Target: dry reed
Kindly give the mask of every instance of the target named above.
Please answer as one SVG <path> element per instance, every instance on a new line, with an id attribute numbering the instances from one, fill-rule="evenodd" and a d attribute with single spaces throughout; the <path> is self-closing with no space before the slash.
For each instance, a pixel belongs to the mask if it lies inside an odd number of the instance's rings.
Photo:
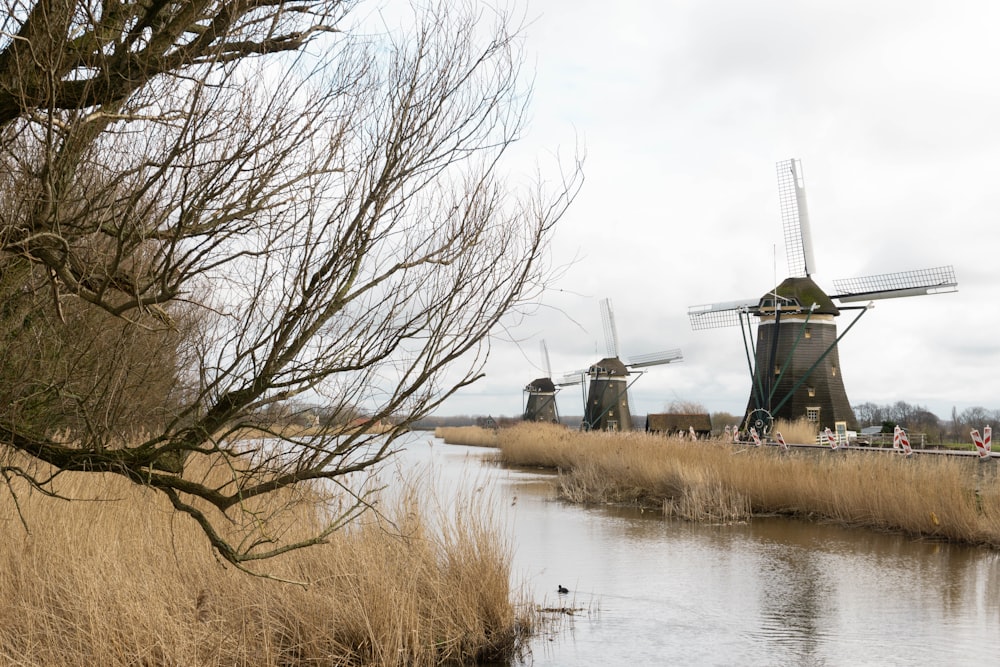
<path id="1" fill-rule="evenodd" d="M 782 434 L 782 437 L 786 443 L 803 444 L 812 444 L 817 442 L 818 430 L 817 423 L 804 418 L 793 421 L 782 420 L 780 419 L 775 421 L 772 431 Z"/>
<path id="2" fill-rule="evenodd" d="M 712 440 L 695 442 L 636 433 L 578 433 L 546 427 L 524 425 L 500 432 L 500 460 L 510 465 L 538 465 L 558 469 L 560 494 L 569 501 L 623 503 L 660 508 L 666 515 L 695 520 L 745 520 L 755 514 L 777 514 L 831 521 L 918 536 L 1000 547 L 1000 484 L 995 463 L 928 455 L 908 458 L 881 452 L 815 450 L 783 452 L 777 448 L 755 448 Z"/>
<path id="3" fill-rule="evenodd" d="M 434 433 L 435 437 L 442 439 L 447 444 L 482 447 L 498 447 L 497 430 L 484 428 L 477 426 L 463 426 L 461 427 L 437 427 Z"/>
<path id="4" fill-rule="evenodd" d="M 0 559 L 0 665 L 409 665 L 472 664 L 480 660 L 508 658 L 517 651 L 531 622 L 527 607 L 516 607 L 510 587 L 510 548 L 482 506 L 468 501 L 448 511 L 427 507 L 415 485 L 385 500 L 379 513 L 369 512 L 319 546 L 289 553 L 260 565 L 266 574 L 305 583 L 298 586 L 243 574 L 215 557 L 191 519 L 174 514 L 163 497 L 111 475 L 65 474 L 57 480 L 60 494 L 79 499 L 71 502 L 43 496 L 12 479 L 8 490 L 16 491 L 27 532 L 8 491 L 0 501 L 0 518 L 7 524 Z M 282 502 L 295 509 L 275 531 L 296 531 L 321 521 L 322 506 L 307 493 L 296 503 Z"/>

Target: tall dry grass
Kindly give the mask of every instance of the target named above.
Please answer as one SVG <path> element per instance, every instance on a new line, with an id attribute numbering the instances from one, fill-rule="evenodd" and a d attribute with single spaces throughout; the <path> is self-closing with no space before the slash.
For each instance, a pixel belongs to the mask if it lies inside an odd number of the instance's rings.
<path id="1" fill-rule="evenodd" d="M 812 444 L 817 442 L 817 437 L 819 433 L 817 422 L 811 421 L 805 418 L 802 418 L 797 420 L 791 421 L 779 419 L 773 425 L 772 432 L 776 432 L 781 433 L 783 438 L 786 443 L 802 444 Z"/>
<path id="2" fill-rule="evenodd" d="M 510 587 L 511 549 L 485 509 L 471 501 L 459 504 L 445 516 L 422 501 L 423 492 L 413 485 L 331 537 L 326 544 L 284 555 L 259 566 L 269 575 L 305 583 L 299 586 L 242 574 L 215 557 L 191 520 L 174 514 L 164 498 L 110 475 L 64 474 L 57 489 L 74 502 L 45 497 L 12 479 L 9 488 L 17 493 L 21 516 L 7 490 L 0 492 L 0 514 L 6 538 L 0 544 L 0 665 L 409 665 L 472 664 L 479 660 L 508 658 L 517 651 L 532 620 Z M 321 520 L 322 507 L 306 497 L 275 531 L 295 531 Z"/>
<path id="3" fill-rule="evenodd" d="M 559 469 L 560 494 L 569 501 L 597 503 L 629 503 L 661 509 L 665 514 L 692 520 L 742 520 L 757 514 L 780 514 L 840 522 L 844 524 L 996 547 L 1000 547 L 1000 480 L 995 463 L 926 455 L 909 459 L 881 452 L 842 451 L 783 452 L 779 449 L 736 446 L 716 440 L 695 442 L 636 433 L 579 433 L 525 425 L 500 431 L 500 460 L 511 465 L 539 465 Z"/>
<path id="4" fill-rule="evenodd" d="M 498 447 L 497 430 L 484 428 L 477 426 L 463 426 L 461 427 L 437 427 L 434 433 L 435 437 L 442 439 L 447 444 L 486 447 Z"/>

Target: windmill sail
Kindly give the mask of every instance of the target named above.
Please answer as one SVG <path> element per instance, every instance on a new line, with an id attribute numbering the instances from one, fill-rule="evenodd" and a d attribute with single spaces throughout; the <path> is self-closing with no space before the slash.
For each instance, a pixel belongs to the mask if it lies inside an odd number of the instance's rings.
<path id="1" fill-rule="evenodd" d="M 849 279 L 834 280 L 834 285 L 841 294 L 832 297 L 843 302 L 851 302 L 900 297 L 947 293 L 957 291 L 957 281 L 952 265 L 918 270 L 875 275 Z"/>
<path id="2" fill-rule="evenodd" d="M 549 354 L 547 346 L 544 338 L 540 343 L 542 358 L 547 378 L 551 378 L 552 374 Z"/>
<path id="3" fill-rule="evenodd" d="M 523 421 L 534 421 L 559 423 L 559 418 L 556 400 L 557 387 L 551 378 L 552 376 L 547 345 L 543 339 L 540 344 L 542 360 L 546 374 L 543 378 L 538 378 L 529 383 L 524 389 L 527 399 L 522 417 Z"/>
<path id="4" fill-rule="evenodd" d="M 656 365 L 660 365 L 682 360 L 683 356 L 680 349 L 672 349 L 659 352 L 638 355 L 630 357 L 625 362 L 628 367 L 632 368 L 647 367 Z"/>
<path id="5" fill-rule="evenodd" d="M 693 330 L 700 330 L 736 326 L 740 324 L 740 315 L 751 316 L 759 303 L 759 299 L 752 299 L 691 306 L 688 312 L 690 322 Z"/>
<path id="6" fill-rule="evenodd" d="M 602 322 L 605 336 L 606 350 L 608 357 L 619 357 L 619 342 L 617 329 L 615 324 L 614 315 L 610 299 L 606 298 L 601 301 L 601 306 Z"/>
<path id="7" fill-rule="evenodd" d="M 786 257 L 790 277 L 809 277 L 815 270 L 815 261 L 813 252 L 810 225 L 805 193 L 804 177 L 800 160 L 791 159 L 777 163 L 779 202 L 786 248 Z"/>
<path id="8" fill-rule="evenodd" d="M 746 428 L 752 425 L 765 434 L 775 418 L 793 420 L 805 418 L 823 428 L 852 427 L 855 421 L 840 371 L 838 343 L 869 308 L 863 306 L 842 304 L 886 298 L 954 292 L 958 286 L 951 266 L 833 281 L 840 294 L 829 296 L 811 279 L 815 269 L 802 166 L 798 160 L 792 159 L 777 163 L 779 199 L 790 276 L 757 300 L 731 301 L 690 307 L 688 312 L 693 330 L 741 325 L 752 385 L 746 413 Z M 845 329 L 839 332 L 835 321 L 848 309 L 857 313 Z M 750 328 L 755 317 L 757 325 L 756 347 Z"/>
<path id="9" fill-rule="evenodd" d="M 633 356 L 623 360 L 620 355 L 618 333 L 613 309 L 610 298 L 601 299 L 600 305 L 607 356 L 589 367 L 586 372 L 567 375 L 560 379 L 561 384 L 576 384 L 587 378 L 586 392 L 584 399 L 584 417 L 583 428 L 589 430 L 631 430 L 632 422 L 628 392 L 630 387 L 644 373 L 635 369 L 667 364 L 682 360 L 683 356 L 679 348 Z"/>

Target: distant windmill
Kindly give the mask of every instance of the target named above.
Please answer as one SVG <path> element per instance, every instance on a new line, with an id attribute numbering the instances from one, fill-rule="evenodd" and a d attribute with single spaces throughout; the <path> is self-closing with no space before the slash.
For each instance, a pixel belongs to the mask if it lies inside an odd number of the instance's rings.
<path id="1" fill-rule="evenodd" d="M 752 382 L 743 429 L 753 426 L 759 434 L 768 434 L 775 419 L 795 420 L 805 418 L 817 423 L 820 429 L 829 428 L 838 431 L 856 428 L 856 420 L 846 394 L 841 373 L 837 344 L 873 304 L 861 306 L 835 306 L 834 299 L 843 303 L 958 291 L 953 267 L 949 266 L 833 281 L 840 294 L 831 297 L 824 293 L 810 277 L 815 268 L 801 163 L 793 159 L 777 163 L 779 197 L 790 277 L 761 298 L 689 307 L 689 316 L 693 330 L 741 325 Z M 838 337 L 835 319 L 843 310 L 858 310 L 857 315 Z M 753 321 L 758 321 L 756 347 L 752 335 Z"/>
<path id="2" fill-rule="evenodd" d="M 589 377 L 589 386 L 585 399 L 584 419 L 581 427 L 585 430 L 631 430 L 632 424 L 627 390 L 638 378 L 629 381 L 630 369 L 660 365 L 682 360 L 681 350 L 677 349 L 635 356 L 624 361 L 619 357 L 618 335 L 610 299 L 603 299 L 601 303 L 601 308 L 607 356 L 583 371 L 568 375 L 560 381 L 561 385 L 579 384 Z"/>
<path id="3" fill-rule="evenodd" d="M 559 417 L 555 398 L 557 387 L 551 378 L 552 376 L 548 350 L 545 341 L 541 340 L 541 347 L 542 358 L 544 365 L 545 377 L 535 379 L 526 386 L 524 392 L 528 395 L 522 419 L 525 421 L 548 422 L 559 423 Z"/>

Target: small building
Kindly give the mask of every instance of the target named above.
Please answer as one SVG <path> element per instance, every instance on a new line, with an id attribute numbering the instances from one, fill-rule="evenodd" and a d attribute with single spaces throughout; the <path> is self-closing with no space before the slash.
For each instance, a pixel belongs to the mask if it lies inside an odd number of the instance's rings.
<path id="1" fill-rule="evenodd" d="M 680 434 L 688 434 L 692 428 L 698 438 L 706 438 L 711 436 L 712 429 L 711 420 L 709 414 L 659 413 L 661 414 L 647 414 L 645 431 L 650 433 L 661 434 L 667 436 L 672 436 Z"/>

